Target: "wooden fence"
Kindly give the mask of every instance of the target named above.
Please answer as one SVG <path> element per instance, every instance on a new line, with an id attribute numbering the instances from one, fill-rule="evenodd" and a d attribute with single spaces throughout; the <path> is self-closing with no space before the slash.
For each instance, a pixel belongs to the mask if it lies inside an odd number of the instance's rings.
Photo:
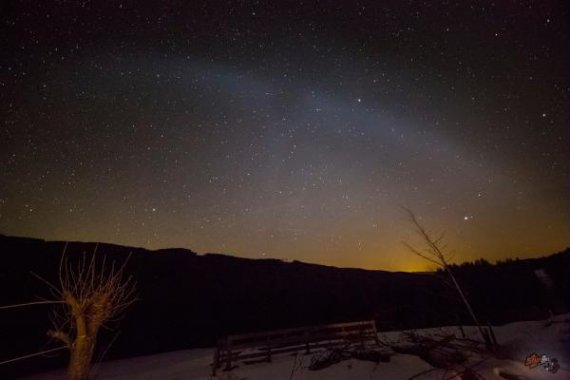
<path id="1" fill-rule="evenodd" d="M 226 370 L 232 369 L 232 363 L 240 361 L 265 361 L 270 362 L 273 355 L 304 350 L 307 354 L 314 350 L 328 347 L 355 344 L 363 345 L 371 342 L 377 345 L 379 344 L 376 327 L 374 321 L 355 322 L 287 329 L 248 334 L 232 335 L 219 341 L 214 353 L 214 358 L 212 366 L 214 375 L 217 369 L 224 365 Z"/>

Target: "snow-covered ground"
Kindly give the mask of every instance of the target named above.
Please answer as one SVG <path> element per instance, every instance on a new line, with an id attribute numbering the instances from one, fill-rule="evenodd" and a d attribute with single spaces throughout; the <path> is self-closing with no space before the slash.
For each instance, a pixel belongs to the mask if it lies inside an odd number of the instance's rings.
<path id="1" fill-rule="evenodd" d="M 472 341 L 459 339 L 452 341 L 455 349 L 465 343 L 466 349 L 461 351 L 467 356 L 467 361 L 447 369 L 436 368 L 416 355 L 395 352 L 401 348 L 411 347 L 413 338 L 438 340 L 453 333 L 459 338 L 460 334 L 456 327 L 451 327 L 417 330 L 414 335 L 407 332 L 379 333 L 382 342 L 396 348 L 396 351 L 385 346 L 381 349 L 390 355 L 389 362 L 375 362 L 352 359 L 345 360 L 320 370 L 313 371 L 308 368 L 314 355 L 294 354 L 285 354 L 275 357 L 272 363 L 260 363 L 248 365 L 238 362 L 238 367 L 229 372 L 219 371 L 217 377 L 211 376 L 212 349 L 187 350 L 129 359 L 105 362 L 96 366 L 93 374 L 95 379 L 164 380 L 316 380 L 326 379 L 335 380 L 364 379 L 368 380 L 429 379 L 462 379 L 457 374 L 467 368 L 472 369 L 471 378 L 464 375 L 463 379 L 501 379 L 536 380 L 541 379 L 570 380 L 570 313 L 542 321 L 519 322 L 493 328 L 500 346 L 496 354 L 492 355 L 474 345 Z M 540 366 L 530 369 L 524 365 L 525 359 L 531 352 L 557 359 L 560 367 L 556 373 L 550 373 Z M 32 380 L 64 379 L 64 372 L 59 371 L 26 378 Z M 467 337 L 475 339 L 478 335 L 475 328 L 466 328 Z"/>

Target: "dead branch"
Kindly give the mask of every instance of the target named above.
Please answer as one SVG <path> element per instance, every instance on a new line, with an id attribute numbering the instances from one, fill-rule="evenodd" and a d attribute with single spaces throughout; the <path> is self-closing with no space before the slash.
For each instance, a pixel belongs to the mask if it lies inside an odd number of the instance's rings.
<path id="1" fill-rule="evenodd" d="M 411 252 L 424 259 L 436 264 L 445 270 L 462 300 L 465 305 L 483 340 L 486 341 L 484 332 L 467 298 L 448 265 L 449 255 L 445 253 L 446 246 L 443 241 L 444 237 L 443 233 L 436 238 L 433 238 L 431 234 L 425 229 L 411 209 L 404 207 L 402 207 L 409 221 L 413 226 L 416 232 L 426 246 L 423 252 L 415 248 L 406 242 L 402 242 Z"/>

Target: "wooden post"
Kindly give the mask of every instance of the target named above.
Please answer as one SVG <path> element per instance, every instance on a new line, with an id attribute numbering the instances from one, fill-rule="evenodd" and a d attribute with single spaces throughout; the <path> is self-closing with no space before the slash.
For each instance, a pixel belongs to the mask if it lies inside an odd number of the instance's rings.
<path id="1" fill-rule="evenodd" d="M 220 348 L 219 347 L 219 342 L 218 344 L 214 351 L 214 358 L 212 366 L 212 376 L 216 376 L 216 372 L 218 367 L 219 367 L 219 352 Z"/>
<path id="2" fill-rule="evenodd" d="M 458 326 L 462 336 L 462 338 L 465 338 L 466 336 L 465 332 L 462 325 L 460 325 Z"/>
<path id="3" fill-rule="evenodd" d="M 374 340 L 375 340 L 377 346 L 380 346 L 380 341 L 378 337 L 378 333 L 375 321 L 373 319 L 372 321 L 372 327 L 374 336 Z"/>
<path id="4" fill-rule="evenodd" d="M 306 354 L 309 354 L 310 352 L 310 346 L 309 329 L 305 330 L 304 335 L 305 340 Z"/>
<path id="5" fill-rule="evenodd" d="M 228 337 L 226 340 L 226 356 L 227 354 L 226 361 L 226 365 L 225 370 L 227 371 L 231 370 L 232 366 L 231 365 L 232 357 L 231 342 L 231 338 Z"/>
<path id="6" fill-rule="evenodd" d="M 457 312 L 455 312 L 455 318 L 459 329 L 461 333 L 462 338 L 466 338 L 466 335 L 462 325 L 462 322 Z"/>
<path id="7" fill-rule="evenodd" d="M 271 343 L 270 336 L 268 335 L 266 336 L 267 354 L 267 362 L 271 362 Z"/>
<path id="8" fill-rule="evenodd" d="M 488 322 L 487 324 L 490 334 L 491 339 L 492 341 L 494 350 L 498 345 L 497 340 L 492 327 Z"/>
<path id="9" fill-rule="evenodd" d="M 493 348 L 490 336 L 489 331 L 488 329 L 482 328 L 482 330 L 485 346 L 488 351 L 492 351 Z"/>

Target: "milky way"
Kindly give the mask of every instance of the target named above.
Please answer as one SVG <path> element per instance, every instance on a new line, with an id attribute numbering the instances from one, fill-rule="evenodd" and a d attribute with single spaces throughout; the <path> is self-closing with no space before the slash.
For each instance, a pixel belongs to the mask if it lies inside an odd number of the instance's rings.
<path id="1" fill-rule="evenodd" d="M 568 82 L 567 78 L 568 7 L 560 2 L 461 5 L 388 2 L 266 5 L 260 4 L 163 1 L 161 5 L 121 2 L 48 2 L 8 5 L 0 27 L 7 43 L 1 54 L 1 112 L 4 125 L 0 137 L 0 233 L 49 239 L 100 241 L 151 248 L 184 247 L 200 252 L 222 252 L 246 257 L 297 260 L 333 265 L 396 270 L 425 270 L 428 266 L 405 250 L 400 241 L 413 238 L 400 206 L 410 206 L 433 231 L 445 230 L 458 262 L 482 257 L 489 260 L 540 255 L 563 249 L 570 244 L 568 209 Z"/>

